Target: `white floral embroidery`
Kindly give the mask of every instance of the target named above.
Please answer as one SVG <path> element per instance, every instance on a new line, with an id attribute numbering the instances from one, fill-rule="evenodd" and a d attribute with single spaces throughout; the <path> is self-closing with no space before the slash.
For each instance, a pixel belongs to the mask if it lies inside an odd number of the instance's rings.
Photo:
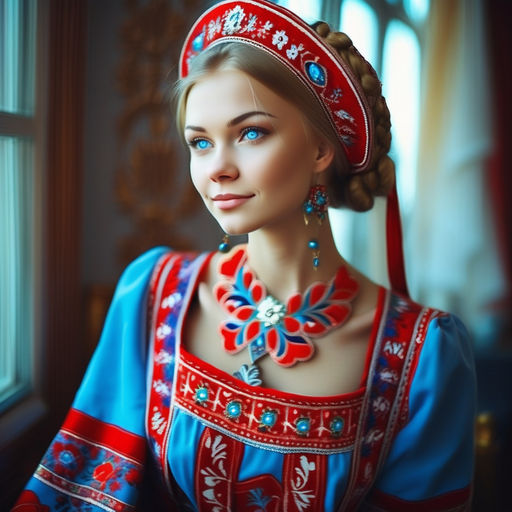
<path id="1" fill-rule="evenodd" d="M 344 110 L 339 110 L 335 112 L 336 116 L 340 118 L 341 119 L 354 123 L 355 120 L 354 119 L 349 113 Z"/>
<path id="2" fill-rule="evenodd" d="M 350 135 L 355 135 L 356 133 L 355 131 L 348 126 L 345 125 L 341 127 L 341 130 L 346 133 Z"/>
<path id="3" fill-rule="evenodd" d="M 368 432 L 368 433 L 364 441 L 368 444 L 373 444 L 380 441 L 382 438 L 384 434 L 381 430 L 377 429 L 373 429 Z"/>
<path id="4" fill-rule="evenodd" d="M 153 387 L 158 394 L 165 396 L 170 396 L 171 393 L 170 388 L 165 382 L 159 379 L 153 383 Z"/>
<path id="5" fill-rule="evenodd" d="M 164 364 L 173 363 L 175 359 L 174 355 L 164 350 L 161 350 L 155 357 L 155 362 L 158 364 Z"/>
<path id="6" fill-rule="evenodd" d="M 333 89 L 329 97 L 330 100 L 336 102 L 343 96 L 343 93 L 341 89 L 340 88 L 336 88 L 334 89 Z M 340 114 L 338 113 L 345 113 L 343 112 L 345 111 L 341 110 L 335 113 L 340 117 Z"/>
<path id="7" fill-rule="evenodd" d="M 201 469 L 200 473 L 204 478 L 204 482 L 209 489 L 204 490 L 202 494 L 208 504 L 215 505 L 211 510 L 215 512 L 220 512 L 226 510 L 225 506 L 218 500 L 214 489 L 217 484 L 227 479 L 227 473 L 224 466 L 224 463 L 227 457 L 226 444 L 222 442 L 222 436 L 216 435 L 212 444 L 212 438 L 209 436 L 205 443 L 206 448 L 211 449 L 212 460 L 215 467 L 208 467 Z"/>
<path id="8" fill-rule="evenodd" d="M 256 28 L 257 16 L 251 14 L 248 21 L 244 31 L 249 32 L 253 32 Z"/>
<path id="9" fill-rule="evenodd" d="M 231 35 L 239 31 L 241 27 L 242 21 L 245 16 L 244 10 L 238 5 L 231 10 L 226 13 L 225 18 L 224 26 L 222 32 L 225 35 Z"/>
<path id="10" fill-rule="evenodd" d="M 286 53 L 289 59 L 294 60 L 304 48 L 302 44 L 302 43 L 297 46 L 293 43 L 290 48 L 286 50 Z"/>
<path id="11" fill-rule="evenodd" d="M 222 25 L 220 17 L 219 17 L 215 20 L 210 20 L 208 24 L 207 31 L 207 39 L 210 40 L 217 34 L 222 30 Z"/>
<path id="12" fill-rule="evenodd" d="M 311 502 L 315 497 L 312 491 L 305 489 L 308 481 L 310 472 L 315 471 L 316 467 L 315 462 L 308 462 L 307 457 L 304 455 L 300 457 L 301 468 L 297 467 L 296 466 L 295 471 L 297 475 L 296 479 L 291 482 L 292 492 L 295 503 L 300 512 L 308 509 Z"/>
<path id="13" fill-rule="evenodd" d="M 282 50 L 285 45 L 286 45 L 288 41 L 288 37 L 285 32 L 286 31 L 282 30 L 280 31 L 276 31 L 273 36 L 272 40 L 272 44 L 276 46 L 280 50 Z"/>
<path id="14" fill-rule="evenodd" d="M 389 400 L 381 396 L 379 396 L 372 402 L 373 409 L 377 414 L 381 414 L 385 413 L 389 410 L 390 406 L 390 404 Z"/>
<path id="15" fill-rule="evenodd" d="M 156 333 L 156 335 L 158 339 L 163 339 L 169 335 L 172 331 L 172 328 L 168 325 L 164 323 L 163 323 L 157 328 Z"/>
<path id="16" fill-rule="evenodd" d="M 388 354 L 394 355 L 400 358 L 401 359 L 403 359 L 405 355 L 404 350 L 403 344 L 399 342 L 389 340 L 385 343 L 383 351 Z"/>
<path id="17" fill-rule="evenodd" d="M 161 307 L 164 308 L 173 308 L 181 299 L 181 294 L 177 292 L 175 292 L 170 295 L 166 297 L 162 300 Z"/>
<path id="18" fill-rule="evenodd" d="M 166 422 L 164 418 L 161 414 L 157 409 L 155 406 L 154 411 L 155 411 L 151 419 L 151 426 L 152 430 L 156 430 L 156 432 L 160 435 L 162 434 L 165 428 L 166 424 Z"/>
<path id="19" fill-rule="evenodd" d="M 384 381 L 389 383 L 394 384 L 398 381 L 398 377 L 397 373 L 393 370 L 384 369 L 379 373 L 380 377 L 380 379 Z"/>
<path id="20" fill-rule="evenodd" d="M 258 29 L 257 36 L 262 39 L 265 39 L 268 34 L 268 32 L 273 28 L 273 24 L 270 21 L 266 21 L 265 24 Z"/>

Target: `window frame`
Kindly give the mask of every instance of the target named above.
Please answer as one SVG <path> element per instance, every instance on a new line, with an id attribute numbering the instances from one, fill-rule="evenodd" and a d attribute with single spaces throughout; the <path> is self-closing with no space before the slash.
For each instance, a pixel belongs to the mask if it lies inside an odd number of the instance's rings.
<path id="1" fill-rule="evenodd" d="M 44 215 L 43 190 L 46 156 L 47 81 L 47 61 L 48 45 L 47 41 L 48 7 L 47 2 L 36 2 L 36 47 L 35 58 L 34 111 L 32 116 L 11 113 L 0 111 L 0 136 L 15 137 L 30 137 L 33 142 L 34 151 L 33 158 L 33 172 L 32 255 L 32 275 L 33 279 L 32 300 L 32 334 L 30 342 L 31 376 L 27 390 L 6 399 L 6 405 L 0 403 L 0 450 L 7 446 L 44 416 L 47 407 L 41 393 L 44 369 L 43 365 L 44 357 L 42 277 L 43 271 L 43 241 Z"/>

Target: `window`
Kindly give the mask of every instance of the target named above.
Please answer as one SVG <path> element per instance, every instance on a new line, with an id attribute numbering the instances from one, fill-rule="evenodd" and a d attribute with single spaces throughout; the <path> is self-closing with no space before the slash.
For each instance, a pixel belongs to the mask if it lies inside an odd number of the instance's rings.
<path id="1" fill-rule="evenodd" d="M 35 154 L 37 150 L 35 77 L 36 63 L 36 29 L 37 5 L 35 0 L 4 0 L 0 5 L 0 413 L 29 392 L 32 386 L 33 373 L 34 319 L 34 271 L 36 200 L 35 181 Z"/>
<path id="2" fill-rule="evenodd" d="M 333 28 L 346 32 L 364 57 L 369 61 L 376 70 L 383 83 L 383 92 L 391 112 L 392 124 L 392 144 L 390 155 L 396 163 L 398 189 L 406 246 L 407 242 L 407 226 L 412 213 L 416 191 L 416 164 L 418 145 L 419 115 L 421 89 L 420 85 L 422 36 L 430 5 L 429 0 L 321 0 L 307 2 L 297 0 L 288 0 L 277 2 L 296 12 L 308 22 L 320 19 L 326 19 Z M 386 261 L 382 256 L 385 252 L 385 200 L 378 199 L 373 210 L 362 214 L 348 211 L 332 210 L 330 216 L 337 245 L 347 259 L 357 267 L 377 281 L 386 284 L 387 280 Z"/>

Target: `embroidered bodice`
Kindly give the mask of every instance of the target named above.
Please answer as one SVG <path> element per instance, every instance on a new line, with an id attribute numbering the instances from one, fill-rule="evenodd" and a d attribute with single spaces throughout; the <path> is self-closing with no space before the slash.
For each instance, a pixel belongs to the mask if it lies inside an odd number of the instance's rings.
<path id="1" fill-rule="evenodd" d="M 248 385 L 188 353 L 181 345 L 183 324 L 201 271 L 210 256 L 175 253 L 156 248 L 137 259 L 123 274 L 107 317 L 101 339 L 68 416 L 20 498 L 15 511 L 85 509 L 93 512 L 146 510 L 251 511 L 311 512 L 353 510 L 368 503 L 380 510 L 463 510 L 469 499 L 472 469 L 474 380 L 470 346 L 463 326 L 456 318 L 416 304 L 382 288 L 363 386 L 354 393 L 324 398 L 307 397 Z M 147 492 L 147 484 L 157 484 L 161 479 L 163 495 L 156 489 Z M 138 501 L 142 481 L 142 499 L 153 498 L 149 506 Z"/>

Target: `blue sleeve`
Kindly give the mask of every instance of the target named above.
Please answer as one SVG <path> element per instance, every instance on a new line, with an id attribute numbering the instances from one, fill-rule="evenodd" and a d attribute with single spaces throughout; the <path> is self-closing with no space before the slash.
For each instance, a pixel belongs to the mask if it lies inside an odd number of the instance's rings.
<path id="1" fill-rule="evenodd" d="M 123 425 L 124 429 L 139 435 L 144 435 L 144 418 L 140 416 L 140 410 L 144 411 L 146 387 L 146 351 L 147 345 L 146 334 L 146 303 L 149 283 L 155 263 L 168 249 L 158 247 L 146 252 L 127 267 L 119 280 L 112 302 L 107 315 L 101 337 L 73 404 L 74 408 L 110 424 Z"/>
<path id="2" fill-rule="evenodd" d="M 469 499 L 473 472 L 474 446 L 474 428 L 476 409 L 476 382 L 472 346 L 466 329 L 458 318 L 446 314 L 431 321 L 410 388 L 408 421 L 398 433 L 395 439 L 375 485 L 374 497 L 384 505 L 382 510 L 447 510 L 465 504 Z"/>
<path id="3" fill-rule="evenodd" d="M 144 254 L 128 266 L 119 280 L 104 326 L 100 340 L 66 419 L 25 488 L 14 509 L 46 510 L 51 511 L 77 509 L 84 505 L 89 511 L 114 510 L 132 510 L 138 496 L 138 487 L 143 477 L 146 448 L 144 429 L 147 342 L 146 337 L 147 299 L 151 277 L 157 261 L 168 249 L 156 248 Z"/>

